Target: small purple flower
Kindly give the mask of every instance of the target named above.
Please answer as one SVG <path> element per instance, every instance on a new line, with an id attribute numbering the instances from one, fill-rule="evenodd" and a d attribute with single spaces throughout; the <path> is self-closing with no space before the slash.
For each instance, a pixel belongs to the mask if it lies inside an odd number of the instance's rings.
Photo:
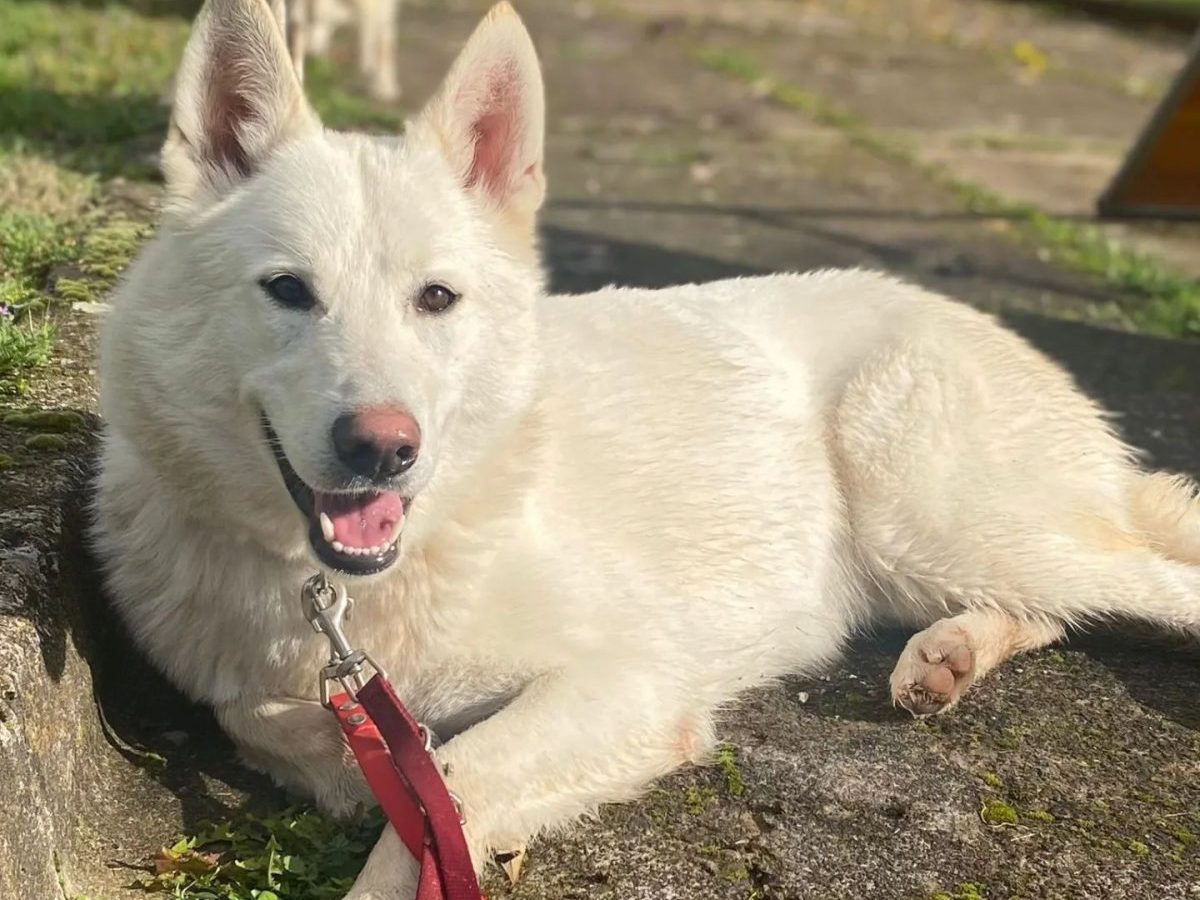
<path id="1" fill-rule="evenodd" d="M 0 302 L 0 318 L 12 318 L 15 314 L 13 309 L 8 305 Z"/>

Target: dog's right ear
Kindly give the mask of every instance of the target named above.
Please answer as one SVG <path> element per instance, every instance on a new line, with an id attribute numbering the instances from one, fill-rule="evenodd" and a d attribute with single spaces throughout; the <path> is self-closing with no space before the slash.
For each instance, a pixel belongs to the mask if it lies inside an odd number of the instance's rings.
<path id="1" fill-rule="evenodd" d="M 532 40 L 515 10 L 506 2 L 497 3 L 480 23 L 453 64 L 439 91 L 412 125 L 412 133 L 440 148 L 463 186 L 475 193 L 531 237 L 535 215 L 545 195 L 543 168 L 544 95 L 540 68 Z"/>
<path id="2" fill-rule="evenodd" d="M 266 0 L 207 0 L 195 21 L 176 80 L 176 93 L 169 133 L 162 152 L 162 164 L 170 201 L 176 205 L 188 205 L 217 198 L 251 175 L 280 144 L 295 136 L 321 128 L 318 119 L 307 103 L 293 67 L 276 13 Z"/>

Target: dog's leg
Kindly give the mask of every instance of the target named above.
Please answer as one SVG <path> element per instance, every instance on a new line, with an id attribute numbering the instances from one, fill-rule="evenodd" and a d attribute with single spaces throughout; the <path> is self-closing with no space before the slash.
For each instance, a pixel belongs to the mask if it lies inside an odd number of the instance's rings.
<path id="1" fill-rule="evenodd" d="M 956 703 L 972 683 L 1015 654 L 1044 646 L 1062 638 L 1066 632 L 1061 624 L 1047 620 L 1021 620 L 993 610 L 979 609 L 941 620 L 910 638 L 891 675 L 890 684 L 893 701 L 915 715 L 926 715 L 945 711 Z"/>
<path id="2" fill-rule="evenodd" d="M 346 896 L 345 900 L 412 900 L 416 895 L 419 877 L 419 865 L 398 837 L 392 827 L 388 825 L 373 849 L 351 892 Z"/>
<path id="3" fill-rule="evenodd" d="M 369 93 L 377 100 L 391 101 L 400 97 L 400 88 L 396 74 L 395 37 L 400 0 L 356 0 L 359 31 L 359 66 L 366 80 Z"/>
<path id="4" fill-rule="evenodd" d="M 298 78 L 303 83 L 306 58 L 309 51 L 308 37 L 312 22 L 310 6 L 311 0 L 289 0 L 286 4 L 285 33 L 289 53 Z"/>
<path id="5" fill-rule="evenodd" d="M 334 34 L 351 16 L 349 9 L 339 0 L 301 0 L 309 6 L 308 52 L 315 57 L 322 57 L 327 53 Z"/>
<path id="6" fill-rule="evenodd" d="M 893 676 L 894 697 L 920 714 L 953 704 L 973 679 L 1011 653 L 1059 638 L 1064 626 L 1120 617 L 1137 618 L 1200 636 L 1200 507 L 1190 482 L 1141 473 L 1095 409 L 1062 374 L 1006 333 L 981 328 L 981 322 L 940 322 L 941 341 L 897 343 L 867 362 L 846 391 L 837 415 L 837 458 L 856 544 L 870 577 L 883 587 L 879 613 L 926 623 L 937 616 L 962 612 L 915 637 Z M 971 327 L 971 355 L 955 345 L 955 328 Z"/>
<path id="7" fill-rule="evenodd" d="M 586 677 L 557 676 L 538 681 L 501 711 L 449 741 L 437 753 L 449 787 L 463 802 L 468 844 L 477 868 L 492 850 L 518 846 L 544 829 L 569 823 L 604 803 L 632 799 L 650 782 L 709 749 L 713 740 L 708 710 L 696 711 L 685 696 L 669 696 L 670 675 L 640 677 L 606 670 Z M 358 900 L 396 897 L 393 879 L 408 872 L 407 853 L 391 835 L 378 847 L 349 897 Z"/>
<path id="8" fill-rule="evenodd" d="M 247 763 L 270 774 L 284 786 L 312 796 L 323 810 L 337 816 L 348 815 L 360 804 L 373 805 L 374 801 L 333 715 L 318 702 L 287 697 L 263 697 L 259 696 L 216 707 L 217 718 L 228 734 L 233 738 Z"/>

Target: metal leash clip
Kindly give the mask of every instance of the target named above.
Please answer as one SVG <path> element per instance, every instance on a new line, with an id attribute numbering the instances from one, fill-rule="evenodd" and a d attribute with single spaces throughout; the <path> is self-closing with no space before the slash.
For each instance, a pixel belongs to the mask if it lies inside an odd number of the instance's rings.
<path id="1" fill-rule="evenodd" d="M 353 603 L 344 587 L 333 585 L 324 573 L 317 573 L 306 581 L 302 590 L 301 600 L 305 616 L 315 631 L 326 636 L 331 646 L 330 661 L 321 670 L 319 678 L 319 691 L 322 705 L 330 708 L 329 682 L 338 681 L 351 699 L 357 700 L 357 693 L 368 681 L 362 672 L 367 664 L 386 679 L 386 673 L 364 650 L 352 648 L 343 630 L 343 623 Z"/>
<path id="2" fill-rule="evenodd" d="M 330 681 L 338 681 L 350 699 L 338 709 L 348 711 L 358 706 L 357 692 L 368 683 L 363 671 L 368 664 L 385 681 L 389 680 L 387 674 L 366 651 L 351 646 L 343 630 L 343 624 L 354 602 L 343 586 L 334 586 L 323 572 L 318 572 L 304 583 L 301 594 L 304 615 L 316 632 L 325 635 L 331 646 L 330 661 L 321 670 L 319 678 L 319 692 L 322 705 L 332 710 L 329 688 Z M 432 755 L 442 742 L 430 727 L 418 722 L 416 727 L 425 751 Z M 466 824 L 462 802 L 455 793 L 447 791 L 458 815 L 460 827 Z M 365 720 L 365 711 L 348 717 L 349 725 L 361 725 Z"/>

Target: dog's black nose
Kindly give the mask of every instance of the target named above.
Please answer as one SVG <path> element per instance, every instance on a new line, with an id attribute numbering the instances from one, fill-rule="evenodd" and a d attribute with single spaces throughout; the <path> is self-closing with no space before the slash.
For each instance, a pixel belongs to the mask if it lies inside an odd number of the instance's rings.
<path id="1" fill-rule="evenodd" d="M 374 407 L 339 416 L 332 427 L 332 440 L 338 458 L 355 474 L 377 480 L 395 476 L 409 469 L 417 459 L 420 443 L 420 429 L 414 418 L 407 412 L 396 407 Z"/>

